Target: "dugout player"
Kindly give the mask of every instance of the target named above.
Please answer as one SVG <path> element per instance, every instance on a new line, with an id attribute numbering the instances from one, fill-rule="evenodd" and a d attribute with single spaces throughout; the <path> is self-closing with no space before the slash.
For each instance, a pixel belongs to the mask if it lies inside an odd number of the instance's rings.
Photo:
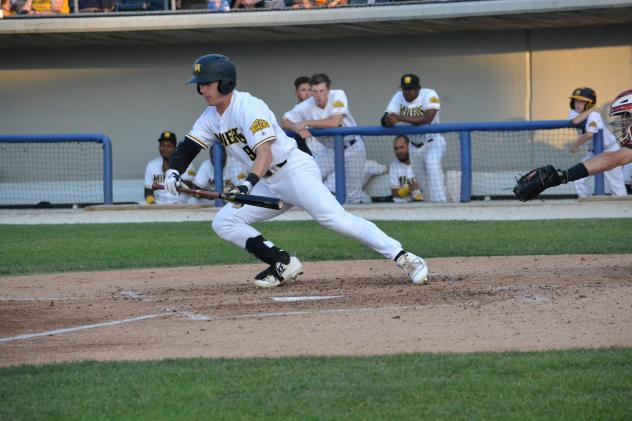
<path id="1" fill-rule="evenodd" d="M 604 152 L 579 163 L 566 170 L 559 170 L 550 165 L 532 170 L 519 179 L 513 190 L 518 199 L 522 201 L 527 201 L 536 197 L 545 189 L 607 171 L 632 162 L 632 89 L 621 92 L 613 101 L 609 110 L 609 115 L 612 119 L 611 126 L 616 137 L 620 143 L 621 149 L 610 152 Z"/>
<path id="2" fill-rule="evenodd" d="M 596 94 L 594 90 L 588 87 L 582 87 L 574 90 L 570 97 L 570 108 L 568 119 L 578 128 L 579 136 L 571 146 L 571 152 L 576 153 L 583 144 L 586 149 L 586 154 L 582 161 L 585 161 L 595 156 L 593 152 L 593 135 L 603 129 L 603 151 L 612 152 L 619 150 L 620 148 L 616 138 L 604 124 L 601 114 L 594 109 L 596 102 Z M 622 168 L 618 167 L 604 172 L 605 179 L 613 195 L 618 196 L 625 196 L 627 193 L 624 182 Z M 589 197 L 592 193 L 589 184 L 589 176 L 573 182 L 579 197 Z"/>
<path id="3" fill-rule="evenodd" d="M 295 106 L 292 110 L 286 112 L 281 122 L 283 128 L 297 133 L 308 140 L 311 136 L 307 128 L 320 128 L 355 127 L 356 123 L 350 112 L 347 97 L 343 90 L 331 89 L 331 81 L 327 74 L 319 73 L 310 77 L 311 97 Z M 362 185 L 366 155 L 364 143 L 361 137 L 357 135 L 344 136 L 344 150 L 346 197 L 347 203 L 362 203 Z M 334 138 L 319 137 L 318 141 L 326 147 L 319 151 L 314 150 L 313 153 L 325 181 L 334 174 Z"/>
<path id="4" fill-rule="evenodd" d="M 392 97 L 381 120 L 382 127 L 392 127 L 399 123 L 409 124 L 417 126 L 427 124 L 439 124 L 440 102 L 439 97 L 435 90 L 421 87 L 419 77 L 411 72 L 402 76 L 400 82 L 400 89 Z M 446 202 L 445 183 L 445 177 L 442 167 L 442 161 L 446 151 L 446 142 L 442 135 L 435 133 L 410 135 L 410 161 L 416 177 L 421 183 L 428 200 L 434 202 Z"/>
<path id="5" fill-rule="evenodd" d="M 394 139 L 393 144 L 394 152 L 397 159 L 392 162 L 389 168 L 389 185 L 394 202 L 399 203 L 403 203 L 413 201 L 422 201 L 423 199 L 419 184 L 416 179 L 410 163 L 409 150 L 410 139 L 405 135 L 399 135 Z"/>
<path id="6" fill-rule="evenodd" d="M 243 165 L 241 161 L 224 153 L 222 156 L 222 168 L 223 190 L 228 191 L 246 179 L 248 172 L 247 168 Z M 215 144 L 211 146 L 211 159 L 204 161 L 197 172 L 193 181 L 194 187 L 201 189 L 207 189 L 214 190 L 214 183 L 215 176 L 213 162 L 214 151 L 218 146 Z M 193 198 L 188 203 L 201 204 L 213 204 L 213 200 L 201 198 Z"/>
<path id="7" fill-rule="evenodd" d="M 193 66 L 193 77 L 187 82 L 196 84 L 198 92 L 208 105 L 172 156 L 164 188 L 175 195 L 180 181 L 180 175 L 201 149 L 207 149 L 215 139 L 222 143 L 230 154 L 241 160 L 249 170 L 248 177 L 231 192 L 238 194 L 249 194 L 280 197 L 286 205 L 280 210 L 228 204 L 219 210 L 212 222 L 212 228 L 220 237 L 244 249 L 270 266 L 255 277 L 257 287 L 270 288 L 295 279 L 303 272 L 303 266 L 299 260 L 263 237 L 251 224 L 273 218 L 294 206 L 302 207 L 320 224 L 337 232 L 355 238 L 387 258 L 392 259 L 403 269 L 414 284 L 426 282 L 428 269 L 424 259 L 403 250 L 400 243 L 383 232 L 373 223 L 346 212 L 323 185 L 320 172 L 313 158 L 298 149 L 295 142 L 284 133 L 270 109 L 262 100 L 235 89 L 237 79 L 235 65 L 226 57 L 217 53 L 198 57 Z"/>
<path id="8" fill-rule="evenodd" d="M 177 139 L 175 133 L 168 131 L 163 131 L 158 139 L 160 156 L 148 162 L 145 170 L 144 185 L 144 195 L 146 204 L 180 204 L 187 203 L 189 196 L 185 195 L 175 195 L 164 190 L 152 190 L 153 183 L 163 184 L 165 177 L 165 173 L 169 167 L 169 162 L 172 155 L 176 149 Z M 187 167 L 186 172 L 182 175 L 182 179 L 191 187 L 191 182 L 196 174 L 194 165 L 192 164 Z"/>

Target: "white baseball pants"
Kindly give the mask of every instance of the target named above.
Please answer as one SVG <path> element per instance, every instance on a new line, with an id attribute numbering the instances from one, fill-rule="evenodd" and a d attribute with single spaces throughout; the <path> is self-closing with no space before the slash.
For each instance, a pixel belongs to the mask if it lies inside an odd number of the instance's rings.
<path id="1" fill-rule="evenodd" d="M 442 161 L 446 151 L 446 144 L 445 139 L 441 136 L 437 135 L 433 137 L 433 141 L 425 143 L 422 147 L 418 148 L 411 144 L 409 147 L 409 153 L 412 169 L 418 181 L 427 200 L 431 202 L 447 202 L 445 190 L 445 175 L 442 166 Z"/>
<path id="2" fill-rule="evenodd" d="M 244 249 L 247 239 L 261 235 L 251 224 L 273 218 L 285 212 L 293 206 L 297 206 L 305 210 L 320 224 L 339 233 L 356 239 L 389 259 L 394 259 L 402 249 L 401 243 L 387 235 L 371 222 L 346 212 L 323 184 L 320 171 L 313 158 L 298 149 L 293 149 L 288 157 L 287 162 L 277 173 L 262 179 L 254 187 L 251 194 L 278 197 L 284 201 L 285 205 L 281 211 L 245 205 L 238 209 L 229 204 L 221 208 L 212 221 L 212 228 L 220 237 Z"/>

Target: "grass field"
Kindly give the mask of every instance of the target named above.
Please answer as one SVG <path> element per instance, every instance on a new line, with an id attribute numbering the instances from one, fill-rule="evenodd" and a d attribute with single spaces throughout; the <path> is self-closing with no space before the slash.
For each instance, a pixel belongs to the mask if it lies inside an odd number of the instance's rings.
<path id="1" fill-rule="evenodd" d="M 178 223 L 48 225 L 0 225 L 0 275 L 10 275 L 90 270 L 245 263 L 256 261 L 247 253 L 218 238 L 206 222 L 184 222 Z M 631 219 L 604 219 L 600 220 L 513 221 L 472 222 L 460 221 L 419 222 L 383 221 L 376 222 L 385 232 L 401 241 L 404 247 L 424 257 L 525 255 L 536 254 L 589 254 L 632 253 L 632 244 L 629 240 L 632 224 Z M 382 258 L 378 254 L 357 242 L 320 227 L 316 222 L 268 222 L 257 225 L 266 238 L 298 256 L 305 261 L 371 259 Z"/>
<path id="2" fill-rule="evenodd" d="M 0 368 L 0 420 L 64 419 L 213 419 L 301 420 L 320 419 L 369 420 L 432 419 L 628 419 L 632 413 L 632 349 L 599 349 L 521 353 L 497 353 L 444 355 L 422 354 L 359 358 L 206 359 L 172 360 L 140 363 L 78 363 Z M 189 265 L 204 265 L 255 261 L 245 253 L 215 237 L 207 223 L 180 223 L 19 226 L 0 226 L 0 272 L 3 276 L 34 273 Z M 379 227 L 402 241 L 405 247 L 426 257 L 543 254 L 567 254 L 632 253 L 629 235 L 632 230 L 632 220 L 577 220 L 526 222 L 378 222 Z M 357 242 L 333 234 L 310 222 L 271 222 L 258 225 L 267 237 L 307 261 L 376 258 L 380 257 Z"/>

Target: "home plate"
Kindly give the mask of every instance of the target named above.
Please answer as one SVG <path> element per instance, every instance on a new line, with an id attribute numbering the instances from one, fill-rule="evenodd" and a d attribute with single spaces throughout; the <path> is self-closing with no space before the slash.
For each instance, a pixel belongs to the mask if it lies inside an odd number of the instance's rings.
<path id="1" fill-rule="evenodd" d="M 344 297 L 342 294 L 337 296 L 289 296 L 271 297 L 273 301 L 282 302 L 291 302 L 308 301 L 327 300 L 331 300 L 340 298 Z"/>

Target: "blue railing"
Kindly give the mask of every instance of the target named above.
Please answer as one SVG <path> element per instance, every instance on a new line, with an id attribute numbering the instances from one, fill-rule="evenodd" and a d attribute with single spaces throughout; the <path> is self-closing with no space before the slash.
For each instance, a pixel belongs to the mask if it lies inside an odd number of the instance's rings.
<path id="1" fill-rule="evenodd" d="M 0 142 L 11 143 L 58 143 L 81 142 L 92 142 L 102 144 L 103 152 L 103 199 L 105 204 L 113 204 L 113 182 L 112 159 L 112 148 L 110 139 L 105 134 L 53 134 L 51 135 L 0 135 Z"/>
<path id="2" fill-rule="evenodd" d="M 467 202 L 471 201 L 472 181 L 471 133 L 481 131 L 518 131 L 569 128 L 575 127 L 567 120 L 548 120 L 546 121 L 516 122 L 489 122 L 467 123 L 422 125 L 424 126 L 401 125 L 390 128 L 368 126 L 322 129 L 308 129 L 315 136 L 327 136 L 334 137 L 336 184 L 336 198 L 340 203 L 344 203 L 346 195 L 344 161 L 344 146 L 343 137 L 350 135 L 378 136 L 383 135 L 390 136 L 404 134 L 447 133 L 459 133 L 460 149 L 461 182 L 460 201 Z M 597 174 L 595 178 L 595 195 L 604 195 L 604 174 Z M 603 152 L 603 134 L 601 130 L 594 138 L 594 154 Z"/>

